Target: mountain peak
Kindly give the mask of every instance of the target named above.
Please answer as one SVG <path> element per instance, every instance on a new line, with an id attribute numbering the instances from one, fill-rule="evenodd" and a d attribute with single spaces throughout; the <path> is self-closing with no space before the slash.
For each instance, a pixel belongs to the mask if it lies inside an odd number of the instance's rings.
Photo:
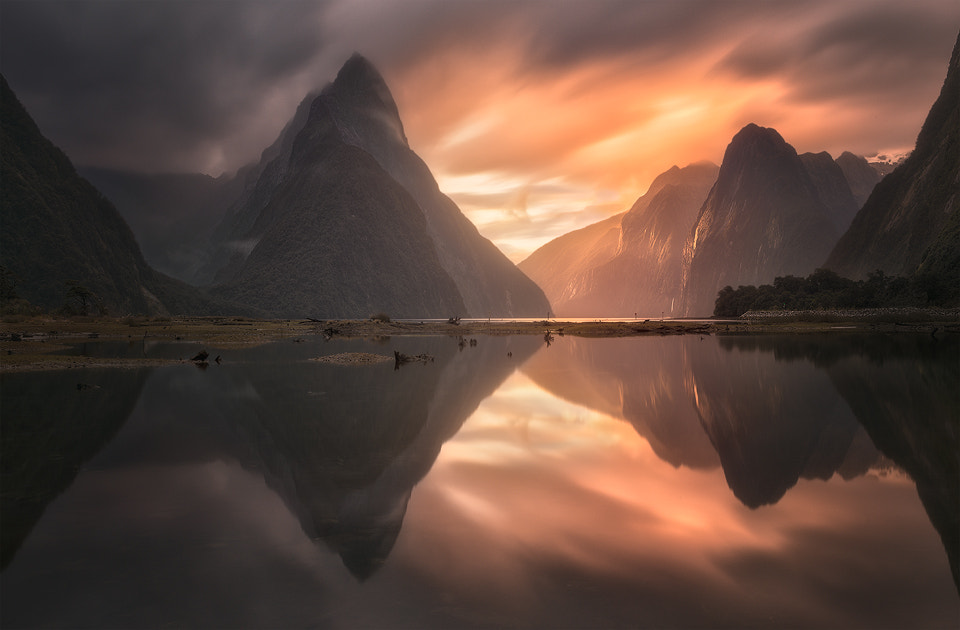
<path id="1" fill-rule="evenodd" d="M 778 149 L 788 145 L 780 134 L 773 128 L 762 127 L 752 123 L 744 127 L 734 136 L 729 145 L 728 150 L 738 150 L 746 146 L 755 146 L 773 149 Z"/>
<path id="2" fill-rule="evenodd" d="M 339 71 L 334 82 L 335 85 L 366 86 L 377 87 L 381 85 L 386 89 L 386 84 L 382 76 L 373 64 L 365 57 L 359 53 L 354 53 L 344 64 Z"/>
<path id="3" fill-rule="evenodd" d="M 384 107 L 393 112 L 397 112 L 397 107 L 390 91 L 383 77 L 374 65 L 366 58 L 358 53 L 354 53 L 340 69 L 334 81 L 323 92 L 343 97 L 348 96 L 355 100 L 359 100 L 363 105 Z"/>
<path id="4" fill-rule="evenodd" d="M 342 131 L 346 131 L 350 134 L 363 133 L 360 129 L 367 129 L 369 133 L 376 127 L 404 145 L 408 145 L 397 106 L 383 77 L 372 63 L 359 53 L 354 53 L 341 68 L 335 80 L 324 88 L 318 101 L 325 103 L 339 123 Z M 358 141 L 347 141 L 353 144 L 361 145 Z"/>

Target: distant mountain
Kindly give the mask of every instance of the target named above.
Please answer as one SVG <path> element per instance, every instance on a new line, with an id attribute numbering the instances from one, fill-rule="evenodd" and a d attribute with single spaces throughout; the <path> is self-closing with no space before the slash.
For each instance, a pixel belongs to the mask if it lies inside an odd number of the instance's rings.
<path id="1" fill-rule="evenodd" d="M 750 124 L 738 132 L 727 147 L 717 180 L 702 207 L 687 242 L 684 252 L 683 302 L 682 311 L 687 316 L 704 316 L 712 314 L 717 293 L 721 287 L 768 283 L 779 276 L 792 275 L 805 276 L 816 269 L 836 242 L 840 232 L 830 209 L 821 198 L 816 177 L 812 177 L 796 152 L 775 130 Z"/>
<path id="2" fill-rule="evenodd" d="M 34 304 L 49 309 L 59 308 L 82 291 L 83 301 L 93 314 L 101 307 L 111 314 L 141 313 L 145 314 L 229 312 L 233 310 L 204 296 L 194 288 L 157 272 L 146 263 L 130 229 L 113 205 L 87 181 L 80 177 L 65 154 L 45 138 L 14 94 L 4 78 L 0 77 L 0 181 L 0 263 L 13 277 L 17 294 Z"/>
<path id="3" fill-rule="evenodd" d="M 576 315 L 568 307 L 571 302 L 580 301 L 594 292 L 593 270 L 615 257 L 619 247 L 621 231 L 621 222 L 625 213 L 621 213 L 588 226 L 565 234 L 552 240 L 539 248 L 517 266 L 542 288 L 553 307 L 555 314 L 561 316 Z M 604 312 L 596 307 L 587 315 L 596 316 Z"/>
<path id="4" fill-rule="evenodd" d="M 424 162 L 409 148 L 394 100 L 381 76 L 367 60 L 356 54 L 342 67 L 335 81 L 307 100 L 256 169 L 259 176 L 219 229 L 222 247 L 216 259 L 224 264 L 213 274 L 214 294 L 255 305 L 278 316 L 365 317 L 379 310 L 398 317 L 496 316 L 541 316 L 551 309 L 542 291 L 476 230 L 450 199 L 442 194 Z"/>
<path id="5" fill-rule="evenodd" d="M 800 155 L 801 161 L 811 178 L 817 191 L 819 197 L 828 210 L 830 218 L 840 235 L 847 229 L 860 207 L 854 195 L 845 171 L 826 151 L 818 153 L 805 153 Z"/>
<path id="6" fill-rule="evenodd" d="M 845 151 L 836 159 L 836 163 L 841 169 L 853 195 L 858 209 L 862 207 L 876 185 L 884 176 L 864 158 Z"/>
<path id="7" fill-rule="evenodd" d="M 178 173 L 148 174 L 90 167 L 79 167 L 78 172 L 89 181 L 111 201 L 131 228 L 147 262 L 157 270 L 188 283 L 198 283 L 198 273 L 209 257 L 209 238 L 213 230 L 222 220 L 227 210 L 240 196 L 243 191 L 242 177 L 223 176 L 216 178 L 197 173 Z"/>
<path id="8" fill-rule="evenodd" d="M 919 133 L 914 151 L 905 161 L 878 184 L 848 230 L 839 241 L 826 260 L 825 266 L 844 276 L 856 279 L 864 278 L 872 271 L 881 270 L 890 275 L 925 274 L 938 280 L 957 297 L 960 292 L 960 185 L 960 37 L 958 37 L 943 87 Z"/>
<path id="9" fill-rule="evenodd" d="M 560 237 L 546 244 L 521 263 L 520 268 L 543 287 L 559 316 L 619 316 L 676 314 L 679 307 L 682 255 L 685 240 L 701 206 L 716 178 L 719 167 L 707 161 L 681 168 L 674 167 L 658 176 L 645 194 L 636 201 L 629 211 Z"/>

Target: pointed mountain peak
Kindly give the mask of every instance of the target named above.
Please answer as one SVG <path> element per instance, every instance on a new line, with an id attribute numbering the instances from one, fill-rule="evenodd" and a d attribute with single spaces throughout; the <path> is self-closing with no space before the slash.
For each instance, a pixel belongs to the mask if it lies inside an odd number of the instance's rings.
<path id="1" fill-rule="evenodd" d="M 324 101 L 340 125 L 352 129 L 351 133 L 364 133 L 361 129 L 379 127 L 402 145 L 408 145 L 397 106 L 383 77 L 373 64 L 359 53 L 354 53 L 341 68 L 335 80 L 324 88 L 318 101 Z M 363 145 L 358 141 L 347 140 L 352 144 Z"/>
<path id="2" fill-rule="evenodd" d="M 358 53 L 354 53 L 344 64 L 339 71 L 334 83 L 342 85 L 344 84 L 352 86 L 380 86 L 387 87 L 382 76 L 373 64 L 365 57 Z"/>
<path id="3" fill-rule="evenodd" d="M 370 61 L 358 53 L 354 53 L 340 69 L 335 80 L 323 92 L 343 97 L 347 96 L 357 100 L 364 105 L 384 107 L 393 112 L 397 112 L 397 107 L 390 91 L 382 75 Z"/>

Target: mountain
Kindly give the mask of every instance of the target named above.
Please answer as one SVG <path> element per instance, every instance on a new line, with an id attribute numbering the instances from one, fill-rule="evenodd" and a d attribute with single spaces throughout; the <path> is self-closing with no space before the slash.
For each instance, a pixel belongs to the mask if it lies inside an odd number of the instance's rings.
<path id="1" fill-rule="evenodd" d="M 103 387 L 77 388 L 77 372 L 70 370 L 53 370 L 27 374 L 17 373 L 5 374 L 0 394 L 0 406 L 3 410 L 3 438 L 0 442 L 3 492 L 0 499 L 0 570 L 5 569 L 51 502 L 70 486 L 89 460 L 117 435 L 135 406 L 151 369 L 124 370 L 92 369 L 84 370 L 83 378 L 85 383 L 104 383 Z"/>
<path id="2" fill-rule="evenodd" d="M 825 266 L 844 276 L 859 280 L 878 269 L 890 275 L 926 274 L 940 280 L 955 296 L 960 290 L 960 221 L 957 217 L 960 206 L 960 36 L 958 36 L 941 93 L 929 112 L 918 136 L 915 149 L 905 161 L 878 184 L 846 232 L 826 259 Z"/>
<path id="3" fill-rule="evenodd" d="M 569 303 L 589 294 L 595 287 L 589 272 L 616 256 L 619 246 L 622 220 L 624 212 L 588 226 L 565 234 L 552 240 L 539 248 L 517 266 L 541 287 L 555 310 L 555 314 L 562 316 L 574 315 L 567 307 Z M 589 315 L 596 315 L 602 311 L 594 308 Z"/>
<path id="4" fill-rule="evenodd" d="M 831 156 L 827 151 L 818 153 L 804 153 L 799 156 L 802 163 L 813 182 L 819 197 L 826 207 L 832 222 L 840 234 L 847 229 L 862 204 L 858 203 L 854 195 L 845 171 Z"/>
<path id="5" fill-rule="evenodd" d="M 858 210 L 863 206 L 876 184 L 881 180 L 883 175 L 863 157 L 855 155 L 845 150 L 836 160 L 836 164 L 840 167 L 854 197 Z"/>
<path id="6" fill-rule="evenodd" d="M 551 309 L 542 291 L 477 230 L 450 199 L 441 193 L 427 166 L 409 147 L 397 109 L 386 83 L 369 61 L 355 54 L 317 97 L 307 100 L 256 169 L 260 174 L 218 230 L 222 240 L 218 261 L 229 260 L 213 274 L 213 294 L 255 305 L 278 316 L 365 317 L 380 310 L 397 317 L 498 316 L 541 316 Z"/>
<path id="7" fill-rule="evenodd" d="M 137 313 L 145 314 L 239 312 L 206 297 L 194 288 L 155 271 L 146 262 L 130 229 L 113 205 L 96 189 L 77 173 L 67 156 L 44 136 L 16 97 L 4 78 L 0 76 L 0 181 L 0 265 L 14 278 L 16 294 L 34 304 L 49 309 L 55 309 L 76 298 L 76 307 L 82 310 L 92 307 L 114 314 Z"/>
<path id="8" fill-rule="evenodd" d="M 289 169 L 289 159 L 296 136 L 304 127 L 310 112 L 310 106 L 317 95 L 311 92 L 301 101 L 292 119 L 287 123 L 275 142 L 263 151 L 259 162 L 240 170 L 234 180 L 243 181 L 243 189 L 239 198 L 232 203 L 223 219 L 210 236 L 214 245 L 208 259 L 197 274 L 196 281 L 201 286 L 222 283 L 232 278 L 252 249 L 256 242 L 245 239 L 260 213 L 267 206 Z"/>
<path id="9" fill-rule="evenodd" d="M 689 316 L 703 316 L 712 314 L 717 292 L 725 286 L 771 283 L 777 276 L 794 275 L 805 276 L 816 269 L 836 242 L 840 232 L 830 210 L 820 197 L 818 187 L 794 149 L 775 130 L 750 124 L 737 133 L 727 147 L 717 180 L 702 207 L 684 249 L 682 312 Z"/>
<path id="10" fill-rule="evenodd" d="M 557 314 L 563 316 L 632 316 L 636 313 L 654 315 L 663 312 L 674 314 L 679 302 L 683 246 L 694 220 L 717 175 L 718 167 L 710 162 L 701 162 L 682 168 L 675 166 L 655 178 L 649 189 L 627 212 L 557 238 L 540 248 L 520 264 L 520 268 L 543 287 Z"/>
<path id="11" fill-rule="evenodd" d="M 77 171 L 113 203 L 133 232 L 146 260 L 154 269 L 188 283 L 196 283 L 199 270 L 208 258 L 208 239 L 212 231 L 222 220 L 228 208 L 240 195 L 243 189 L 242 178 L 226 176 L 215 178 L 199 173 L 170 173 L 150 174 L 81 166 Z"/>

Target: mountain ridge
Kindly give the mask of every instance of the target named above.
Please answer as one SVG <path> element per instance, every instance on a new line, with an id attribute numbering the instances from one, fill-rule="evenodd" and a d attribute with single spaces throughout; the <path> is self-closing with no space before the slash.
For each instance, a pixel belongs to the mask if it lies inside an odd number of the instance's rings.
<path id="1" fill-rule="evenodd" d="M 51 310 L 69 306 L 83 314 L 89 309 L 115 314 L 218 314 L 232 310 L 238 314 L 254 314 L 253 310 L 213 300 L 192 287 L 158 272 L 148 265 L 130 228 L 111 202 L 78 173 L 67 156 L 46 138 L 15 95 L 4 77 L 0 76 L 0 138 L 3 149 L 0 159 L 2 166 L 0 200 L 0 265 L 16 279 L 16 293 L 36 306 Z"/>
<path id="2" fill-rule="evenodd" d="M 958 35 L 941 92 L 931 108 L 919 132 L 914 151 L 895 169 L 878 184 L 845 233 L 825 260 L 824 266 L 852 279 L 861 279 L 877 269 L 892 275 L 927 274 L 938 279 L 955 299 L 960 296 L 960 213 L 960 35 Z"/>

